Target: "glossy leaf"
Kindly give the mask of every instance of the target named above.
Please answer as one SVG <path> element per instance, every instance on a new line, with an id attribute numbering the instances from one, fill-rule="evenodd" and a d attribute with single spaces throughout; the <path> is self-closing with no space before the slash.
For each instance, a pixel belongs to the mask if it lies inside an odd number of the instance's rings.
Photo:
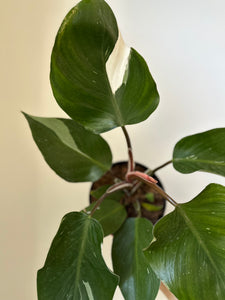
<path id="1" fill-rule="evenodd" d="M 173 164 L 175 169 L 182 173 L 191 173 L 197 171 L 204 171 L 213 173 L 225 176 L 225 128 L 219 128 L 189 136 L 184 138 L 177 143 L 174 149 L 173 156 Z"/>
<path id="2" fill-rule="evenodd" d="M 155 225 L 154 234 L 156 239 L 145 252 L 153 269 L 158 276 L 171 290 L 179 300 L 187 300 L 212 299 L 223 300 L 225 293 L 225 187 L 215 184 L 210 184 L 196 197 L 191 201 L 187 203 L 179 205 L 173 212 L 163 218 Z"/>
<path id="3" fill-rule="evenodd" d="M 114 275 L 107 267 L 101 255 L 101 244 L 103 240 L 103 234 L 101 226 L 96 220 L 89 217 L 85 214 L 80 212 L 74 212 L 66 215 L 62 221 L 59 229 L 53 241 L 44 266 L 38 273 L 37 283 L 38 287 L 38 300 L 63 300 L 74 299 L 79 300 L 102 299 L 111 300 L 118 282 L 118 276 Z"/>
<path id="4" fill-rule="evenodd" d="M 104 236 L 115 233 L 121 226 L 125 220 L 127 216 L 126 210 L 123 205 L 122 205 L 118 202 L 110 199 L 110 196 L 102 202 L 98 209 L 94 212 L 93 217 L 94 218 L 99 221 L 102 227 L 104 232 Z M 85 209 L 85 213 L 89 214 L 93 208 L 95 204 L 95 202 Z"/>
<path id="5" fill-rule="evenodd" d="M 144 120 L 156 109 L 159 99 L 155 83 L 144 60 L 135 50 L 131 49 L 121 85 L 114 93 L 106 69 L 106 64 L 118 40 L 119 35 L 116 20 L 109 6 L 102 0 L 83 0 L 68 13 L 63 22 L 58 32 L 52 54 L 51 61 L 51 71 L 50 78 L 54 95 L 58 103 L 67 114 L 86 128 L 96 132 L 103 132 L 122 125 L 138 123 Z M 119 76 L 117 63 L 117 59 L 112 67 L 115 77 Z"/>
<path id="6" fill-rule="evenodd" d="M 34 139 L 44 158 L 48 164 L 59 176 L 68 181 L 73 182 L 95 181 L 103 175 L 111 167 L 112 157 L 110 149 L 107 143 L 100 136 L 88 131 L 74 121 L 69 119 L 47 118 L 36 117 L 25 114 L 26 119 L 29 123 L 32 133 Z"/>
<path id="7" fill-rule="evenodd" d="M 114 237 L 112 251 L 112 257 L 114 270 L 120 277 L 120 282 L 119 284 L 124 297 L 127 300 L 141 300 L 145 299 L 152 300 L 156 297 L 159 287 L 160 282 L 152 270 L 150 265 L 143 252 L 143 249 L 149 245 L 153 237 L 152 232 L 152 223 L 146 219 L 142 218 L 129 218 L 115 235 Z"/>

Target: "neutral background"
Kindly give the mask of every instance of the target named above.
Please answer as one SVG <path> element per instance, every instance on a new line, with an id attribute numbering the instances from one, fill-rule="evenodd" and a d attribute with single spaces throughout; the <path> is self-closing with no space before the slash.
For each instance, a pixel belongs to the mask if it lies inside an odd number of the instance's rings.
<path id="1" fill-rule="evenodd" d="M 52 239 L 64 214 L 70 211 L 82 209 L 87 204 L 89 183 L 79 184 L 71 184 L 63 181 L 47 166 L 33 141 L 27 124 L 20 111 L 41 116 L 65 116 L 53 98 L 49 82 L 49 67 L 50 55 L 56 33 L 63 17 L 76 2 L 69 0 L 28 0 L 14 1 L 1 1 L 1 45 L 0 49 L 1 83 L 1 159 L 0 169 L 1 173 L 0 248 L 0 299 L 9 300 L 36 300 L 36 272 L 43 264 Z M 114 11 L 124 39 L 128 45 L 133 47 L 144 56 L 157 83 L 161 98 L 160 104 L 156 112 L 146 121 L 136 126 L 129 126 L 128 130 L 131 136 L 136 160 L 154 168 L 171 158 L 174 144 L 184 136 L 225 125 L 225 0 L 191 0 L 187 1 L 173 0 L 169 1 L 157 0 L 108 0 Z M 170 165 L 158 173 L 168 193 L 180 203 L 193 199 L 210 181 L 225 184 L 224 178 L 204 173 L 197 173 L 190 175 L 182 175 L 175 171 Z M 114 161 L 126 159 L 125 141 L 120 129 L 103 134 L 114 151 Z M 103 249 L 106 260 L 110 266 L 110 238 L 107 239 Z M 122 299 L 118 292 L 114 299 Z"/>

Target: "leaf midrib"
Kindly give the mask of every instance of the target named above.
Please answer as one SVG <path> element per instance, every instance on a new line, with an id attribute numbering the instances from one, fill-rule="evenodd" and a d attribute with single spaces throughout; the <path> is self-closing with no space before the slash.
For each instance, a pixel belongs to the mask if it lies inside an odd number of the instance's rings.
<path id="1" fill-rule="evenodd" d="M 49 126 L 46 124 L 34 118 L 29 116 L 33 121 L 38 123 L 47 128 L 55 135 L 61 144 L 75 152 L 88 160 L 95 165 L 106 171 L 109 169 L 105 166 L 105 165 L 98 161 L 94 159 L 88 155 L 81 151 L 79 149 L 75 142 L 73 137 L 70 132 L 68 127 L 64 123 L 62 120 L 58 119 L 57 120 L 61 122 L 67 129 L 69 131 L 68 134 L 70 134 L 70 138 L 73 140 L 74 144 L 74 146 L 69 144 L 69 143 L 62 139 L 58 133 Z"/>
<path id="2" fill-rule="evenodd" d="M 139 282 L 140 278 L 139 276 L 138 267 L 137 267 L 139 263 L 138 248 L 139 250 L 139 244 L 138 237 L 139 239 L 138 231 L 139 221 L 138 217 L 135 221 L 135 234 L 134 238 L 135 248 L 135 266 L 136 282 L 136 286 L 139 286 Z M 135 290 L 135 296 L 138 297 L 138 294 L 136 294 L 138 289 L 136 287 Z"/>
<path id="3" fill-rule="evenodd" d="M 77 259 L 77 265 L 76 263 L 77 269 L 77 270 L 74 283 L 74 295 L 76 295 L 77 288 L 79 291 L 79 280 L 81 271 L 82 259 L 82 258 L 87 241 L 87 236 L 88 230 L 90 223 L 90 219 L 87 219 L 83 228 L 82 234 L 79 236 L 82 236 L 82 241 L 80 245 L 79 252 Z"/>
<path id="4" fill-rule="evenodd" d="M 216 264 L 215 264 L 213 259 L 205 244 L 205 243 L 202 239 L 200 235 L 195 227 L 195 226 L 189 218 L 184 209 L 179 205 L 177 206 L 177 210 L 183 218 L 186 224 L 190 230 L 193 234 L 197 241 L 200 245 L 203 250 L 207 256 L 210 262 L 214 269 L 215 269 L 216 273 L 222 282 L 223 282 L 223 277 L 222 279 L 218 268 Z"/>
<path id="5" fill-rule="evenodd" d="M 82 156 L 87 159 L 94 164 L 98 166 L 102 169 L 104 170 L 108 170 L 108 168 L 104 165 L 102 164 L 98 161 L 94 159 L 86 154 L 82 152 L 77 148 L 78 149 L 75 149 L 66 144 L 63 144 L 66 146 L 76 152 Z"/>
<path id="6" fill-rule="evenodd" d="M 104 170 L 108 170 L 108 168 L 104 165 L 102 164 L 98 161 L 89 156 L 83 152 L 81 152 L 78 148 L 77 146 L 76 148 L 70 145 L 64 141 L 61 140 L 57 133 L 50 128 L 48 127 L 57 137 L 62 144 L 66 147 L 72 150 L 78 154 L 79 154 L 94 164 L 98 166 L 102 169 Z M 73 140 L 72 134 L 71 137 Z"/>
<path id="7" fill-rule="evenodd" d="M 179 161 L 186 162 L 198 162 L 206 164 L 209 164 L 221 166 L 225 166 L 225 162 L 216 161 L 210 160 L 198 159 L 182 158 L 176 158 L 172 160 L 175 162 L 181 162 Z"/>

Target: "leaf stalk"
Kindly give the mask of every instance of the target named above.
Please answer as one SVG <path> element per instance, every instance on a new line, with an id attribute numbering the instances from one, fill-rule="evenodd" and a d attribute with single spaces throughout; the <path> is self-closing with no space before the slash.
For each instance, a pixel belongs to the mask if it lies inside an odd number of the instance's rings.
<path id="1" fill-rule="evenodd" d="M 149 174 L 147 175 L 152 176 L 156 173 L 155 172 L 163 168 L 173 162 L 171 161 L 173 160 L 171 160 L 167 161 L 167 162 L 152 170 L 153 169 L 147 169 L 145 172 L 145 174 Z M 131 191 L 131 194 L 134 194 L 142 184 L 142 182 L 138 181 L 140 182 L 137 182 L 134 186 Z"/>
<path id="2" fill-rule="evenodd" d="M 133 157 L 133 152 L 130 138 L 128 133 L 125 127 L 125 126 L 120 127 L 122 128 L 127 144 L 128 152 L 128 168 L 127 172 L 131 172 L 134 171 L 135 167 L 135 163 Z"/>
<path id="3" fill-rule="evenodd" d="M 127 179 L 130 181 L 131 178 L 137 179 L 142 182 L 152 187 L 152 189 L 153 189 L 160 194 L 171 204 L 176 207 L 178 206 L 178 203 L 173 199 L 166 193 L 156 184 L 158 182 L 151 177 L 144 173 L 139 172 L 135 171 L 127 174 Z"/>
<path id="4" fill-rule="evenodd" d="M 120 182 L 118 183 L 117 183 L 109 187 L 103 195 L 97 200 L 95 205 L 92 210 L 90 214 L 90 217 L 92 217 L 94 213 L 100 205 L 105 198 L 110 194 L 117 191 L 127 188 L 132 186 L 132 184 L 127 182 Z"/>

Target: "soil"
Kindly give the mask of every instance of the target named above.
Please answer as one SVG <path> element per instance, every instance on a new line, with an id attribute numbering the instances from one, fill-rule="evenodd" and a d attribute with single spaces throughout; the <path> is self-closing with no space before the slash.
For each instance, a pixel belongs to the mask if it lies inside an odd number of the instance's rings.
<path id="1" fill-rule="evenodd" d="M 128 217 L 137 217 L 137 212 L 134 205 L 137 201 L 140 203 L 141 211 L 141 216 L 148 219 L 154 224 L 163 216 L 165 209 L 165 205 L 166 201 L 160 194 L 156 192 L 149 186 L 143 183 L 133 195 L 129 195 L 129 189 L 127 189 L 128 193 L 124 193 L 123 197 L 120 199 L 120 203 L 125 206 L 127 211 Z M 120 162 L 112 165 L 111 170 L 106 173 L 97 181 L 93 183 L 91 187 L 91 191 L 95 190 L 99 188 L 104 185 L 111 185 L 115 183 L 118 179 L 123 180 L 125 179 L 125 175 L 127 171 L 127 162 Z M 144 208 L 141 205 L 143 202 L 150 203 L 145 196 L 148 193 L 154 193 L 154 201 L 150 204 L 157 206 L 162 206 L 162 209 L 158 211 L 149 211 Z M 148 168 L 140 164 L 136 163 L 135 170 L 143 172 Z M 156 176 L 152 176 L 158 181 L 158 185 L 163 189 L 162 184 Z M 97 200 L 92 196 L 90 196 L 90 202 L 93 202 Z"/>

